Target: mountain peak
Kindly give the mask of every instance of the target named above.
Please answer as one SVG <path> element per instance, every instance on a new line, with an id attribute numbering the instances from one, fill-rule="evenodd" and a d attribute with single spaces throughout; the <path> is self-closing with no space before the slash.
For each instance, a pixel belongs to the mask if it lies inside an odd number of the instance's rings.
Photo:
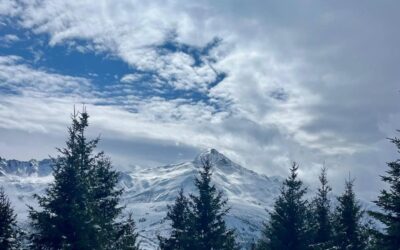
<path id="1" fill-rule="evenodd" d="M 217 150 L 213 148 L 210 148 L 202 152 L 197 156 L 193 162 L 196 165 L 200 165 L 204 160 L 211 161 L 209 162 L 213 165 L 231 165 L 233 162 L 227 157 L 221 153 Z"/>
<path id="2" fill-rule="evenodd" d="M 214 155 L 220 154 L 216 149 L 212 148 L 211 148 L 208 150 L 210 154 L 216 154 Z"/>
<path id="3" fill-rule="evenodd" d="M 222 156 L 226 158 L 225 156 L 216 149 L 214 148 L 209 148 L 200 153 L 200 155 L 208 157 L 218 157 Z"/>

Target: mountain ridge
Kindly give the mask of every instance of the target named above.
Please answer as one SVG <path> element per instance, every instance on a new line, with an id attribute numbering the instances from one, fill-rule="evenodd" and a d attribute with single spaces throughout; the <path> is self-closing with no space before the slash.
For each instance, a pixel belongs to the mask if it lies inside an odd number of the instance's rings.
<path id="1" fill-rule="evenodd" d="M 267 217 L 267 209 L 271 208 L 272 204 L 280 189 L 281 179 L 259 174 L 232 161 L 227 157 L 214 149 L 208 149 L 197 156 L 191 161 L 181 163 L 142 169 L 136 168 L 132 171 L 122 171 L 118 185 L 125 190 L 120 202 L 127 207 L 124 211 L 133 213 L 142 241 L 142 248 L 147 249 L 156 249 L 157 243 L 157 235 L 167 235 L 170 229 L 169 222 L 165 220 L 167 205 L 173 203 L 178 192 L 183 187 L 185 194 L 197 192 L 193 182 L 197 176 L 202 161 L 206 159 L 211 161 L 213 174 L 212 180 L 218 189 L 223 191 L 224 195 L 228 198 L 228 204 L 231 209 L 226 219 L 228 226 L 236 229 L 239 241 L 244 248 L 259 236 L 263 222 Z M 0 183 L 5 189 L 16 208 L 19 220 L 26 224 L 27 213 L 25 204 L 36 205 L 32 195 L 36 193 L 42 194 L 49 183 L 53 180 L 51 172 L 46 172 L 51 165 L 48 159 L 39 161 L 33 160 L 26 162 L 20 162 L 16 160 L 7 160 L 0 158 L 0 170 L 4 175 L 0 177 Z M 6 167 L 5 162 L 11 165 Z"/>

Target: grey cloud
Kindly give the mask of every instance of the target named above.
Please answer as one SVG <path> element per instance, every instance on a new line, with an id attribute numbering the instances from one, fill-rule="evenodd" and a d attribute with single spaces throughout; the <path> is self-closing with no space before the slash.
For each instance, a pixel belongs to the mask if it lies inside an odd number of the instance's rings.
<path id="1" fill-rule="evenodd" d="M 182 105 L 176 100 L 150 99 L 147 104 L 133 95 L 130 105 L 134 102 L 136 113 L 130 114 L 118 107 L 94 107 L 93 119 L 104 120 L 111 117 L 116 119 L 114 126 L 95 123 L 97 129 L 116 136 L 125 135 L 134 142 L 106 142 L 106 148 L 122 158 L 129 154 L 119 144 L 140 152 L 126 159 L 144 161 L 143 155 L 155 148 L 154 162 L 171 160 L 165 155 L 181 151 L 188 155 L 204 146 L 214 146 L 241 163 L 268 174 L 284 174 L 291 159 L 302 163 L 304 177 L 311 183 L 323 162 L 330 166 L 334 185 L 339 187 L 350 170 L 359 181 L 358 187 L 367 194 L 379 188 L 378 174 L 382 172 L 385 162 L 397 157 L 384 137 L 391 137 L 400 119 L 398 108 L 400 77 L 398 67 L 400 57 L 398 47 L 400 35 L 396 25 L 400 20 L 397 12 L 400 2 L 354 1 L 338 2 L 316 1 L 248 1 L 156 2 L 141 4 L 122 1 L 118 3 L 103 1 L 105 8 L 98 12 L 98 3 L 84 1 L 85 10 L 72 5 L 49 5 L 44 1 L 40 9 L 30 6 L 20 13 L 22 26 L 50 35 L 51 45 L 82 37 L 96 45 L 92 49 L 106 51 L 138 67 L 155 70 L 167 78 L 174 74 L 183 81 L 176 83 L 179 88 L 190 88 L 193 82 L 200 86 L 213 80 L 214 72 L 207 67 L 189 67 L 192 59 L 176 53 L 162 58 L 152 48 L 163 43 L 172 30 L 176 31 L 176 41 L 193 46 L 203 46 L 216 37 L 222 38 L 221 44 L 210 52 L 213 56 L 212 68 L 228 74 L 224 80 L 206 93 L 214 100 L 230 100 L 229 114 L 221 114 L 205 104 Z M 77 14 L 77 18 L 50 18 L 47 13 L 57 13 L 61 10 Z M 139 139 L 132 130 L 143 134 L 147 127 L 146 139 Z M 175 147 L 173 142 L 186 143 L 182 148 Z M 374 185 L 365 185 L 370 178 L 374 178 Z M 166 141 L 157 147 L 158 140 Z"/>
<path id="2" fill-rule="evenodd" d="M 148 167 L 160 166 L 160 165 L 180 163 L 193 160 L 196 155 L 201 152 L 198 148 L 169 140 L 154 139 L 143 137 L 135 137 L 128 140 L 108 136 L 103 136 L 100 142 L 99 147 L 111 156 L 113 162 L 121 169 L 128 169 L 133 166 Z M 132 159 L 136 159 L 133 163 Z"/>

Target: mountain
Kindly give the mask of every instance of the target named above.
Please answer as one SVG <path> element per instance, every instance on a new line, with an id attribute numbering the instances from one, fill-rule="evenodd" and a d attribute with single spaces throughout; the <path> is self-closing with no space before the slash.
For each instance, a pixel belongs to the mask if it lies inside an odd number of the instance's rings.
<path id="1" fill-rule="evenodd" d="M 172 204 L 180 188 L 184 188 L 185 193 L 195 193 L 194 181 L 201 165 L 202 159 L 208 158 L 213 165 L 213 181 L 229 200 L 228 204 L 231 208 L 230 212 L 226 219 L 228 226 L 236 229 L 238 239 L 245 248 L 249 243 L 258 238 L 263 222 L 267 217 L 267 209 L 271 207 L 274 199 L 279 192 L 282 180 L 277 177 L 268 177 L 245 168 L 233 162 L 215 149 L 210 149 L 197 156 L 193 161 L 184 163 L 150 168 L 136 168 L 132 171 L 126 171 L 121 173 L 119 185 L 125 189 L 121 202 L 126 205 L 126 212 L 132 211 L 143 242 L 141 246 L 145 249 L 157 249 L 157 234 L 166 235 L 169 231 L 169 223 L 164 220 L 167 210 L 167 205 Z M 26 223 L 27 213 L 26 204 L 34 204 L 35 200 L 31 197 L 35 193 L 43 193 L 47 185 L 52 181 L 51 168 L 51 161 L 49 160 L 23 162 L 14 160 L 0 159 L 0 184 L 4 187 L 15 207 L 18 214 L 18 218 L 22 223 Z"/>
<path id="2" fill-rule="evenodd" d="M 46 159 L 41 161 L 33 160 L 27 161 L 7 160 L 0 157 L 0 176 L 11 175 L 23 177 L 26 177 L 34 175 L 39 176 L 46 176 L 52 173 L 51 165 L 51 159 Z"/>

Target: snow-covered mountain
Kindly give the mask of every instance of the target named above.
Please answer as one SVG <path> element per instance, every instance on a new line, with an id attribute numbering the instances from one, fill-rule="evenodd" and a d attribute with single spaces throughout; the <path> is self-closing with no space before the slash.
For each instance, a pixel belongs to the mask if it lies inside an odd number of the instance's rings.
<path id="1" fill-rule="evenodd" d="M 51 167 L 51 160 L 49 159 L 41 160 L 43 161 L 32 160 L 25 162 L 26 161 L 11 160 L 7 160 L 0 157 L 0 176 L 10 175 L 22 177 L 26 177 L 35 175 L 36 176 L 46 176 L 50 174 L 52 170 Z"/>
<path id="2" fill-rule="evenodd" d="M 172 204 L 180 188 L 184 188 L 186 193 L 195 193 L 194 180 L 197 175 L 203 158 L 208 158 L 213 165 L 213 180 L 218 189 L 222 190 L 229 200 L 230 212 L 226 219 L 228 226 L 235 228 L 240 241 L 245 245 L 258 237 L 263 223 L 267 217 L 267 209 L 271 207 L 274 199 L 279 192 L 281 179 L 274 177 L 268 177 L 249 170 L 233 162 L 215 149 L 210 149 L 197 156 L 193 161 L 184 163 L 150 168 L 136 168 L 132 171 L 122 173 L 119 185 L 125 189 L 122 201 L 126 206 L 126 211 L 132 211 L 136 221 L 138 229 L 143 241 L 142 246 L 146 249 L 157 249 L 157 234 L 168 235 L 169 227 L 168 221 L 164 220 L 167 210 L 167 204 Z M 22 162 L 14 160 L 5 160 L 0 158 L 0 185 L 4 186 L 17 211 L 19 219 L 23 224 L 27 217 L 26 203 L 31 205 L 35 202 L 31 195 L 35 193 L 42 193 L 47 186 L 52 180 L 50 160 Z"/>

